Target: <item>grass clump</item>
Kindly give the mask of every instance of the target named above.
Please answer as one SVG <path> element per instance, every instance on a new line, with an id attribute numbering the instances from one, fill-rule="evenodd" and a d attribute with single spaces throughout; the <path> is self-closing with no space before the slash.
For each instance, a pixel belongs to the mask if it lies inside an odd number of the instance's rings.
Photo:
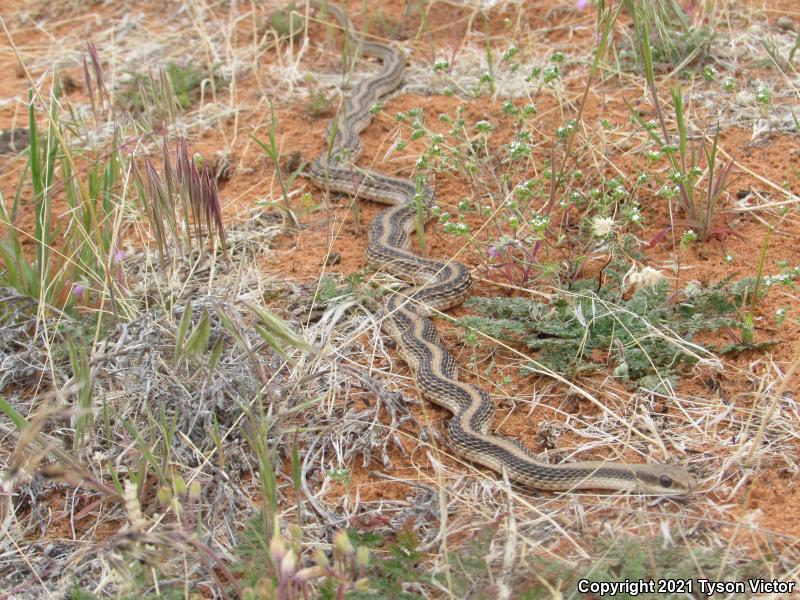
<path id="1" fill-rule="evenodd" d="M 676 0 L 660 0 L 637 3 L 625 0 L 624 4 L 626 11 L 634 19 L 637 31 L 641 24 L 646 24 L 650 33 L 650 52 L 657 70 L 672 69 L 678 71 L 707 59 L 714 36 L 714 29 L 703 24 L 694 21 Z M 644 57 L 639 50 L 634 50 L 638 65 L 646 67 Z M 635 48 L 635 42 L 630 45 Z"/>
<path id="2" fill-rule="evenodd" d="M 725 165 L 718 164 L 718 149 L 719 129 L 708 148 L 705 136 L 701 136 L 697 145 L 689 142 L 690 124 L 681 87 L 676 85 L 670 90 L 675 123 L 677 127 L 677 142 L 670 133 L 667 123 L 667 113 L 662 107 L 657 89 L 656 74 L 658 57 L 654 45 L 663 33 L 657 26 L 655 35 L 652 29 L 662 22 L 652 14 L 652 6 L 648 3 L 637 4 L 626 0 L 625 5 L 634 21 L 634 30 L 647 86 L 658 122 L 644 123 L 629 106 L 635 120 L 645 128 L 656 147 L 653 151 L 654 158 L 664 155 L 668 158 L 671 168 L 666 182 L 659 194 L 671 200 L 675 197 L 684 215 L 684 220 L 680 223 L 696 231 L 700 240 L 704 241 L 713 233 L 720 233 L 713 229 L 713 222 L 716 215 L 718 202 L 726 188 L 733 164 L 731 159 Z M 701 179 L 705 179 L 705 195 L 697 184 Z M 672 9 L 675 14 L 682 12 L 677 6 Z M 700 166 L 704 158 L 706 169 Z"/>
<path id="3" fill-rule="evenodd" d="M 160 106 L 164 104 L 162 96 L 166 93 L 170 93 L 178 109 L 184 110 L 193 106 L 198 99 L 203 85 L 207 82 L 215 87 L 221 83 L 221 79 L 215 73 L 209 73 L 207 69 L 191 63 L 185 65 L 169 62 L 163 67 L 161 75 L 155 77 L 152 73 L 144 74 L 135 74 L 120 92 L 117 97 L 122 106 L 128 110 L 140 113 L 146 112 L 151 106 Z"/>
<path id="4" fill-rule="evenodd" d="M 149 157 L 144 157 L 143 175 L 138 167 L 134 169 L 134 180 L 139 201 L 145 209 L 162 261 L 167 257 L 169 247 L 182 248 L 184 253 L 188 255 L 196 245 L 203 247 L 197 242 L 207 236 L 210 248 L 218 241 L 225 254 L 226 250 L 224 229 L 218 188 L 211 167 L 199 157 L 191 156 L 185 139 L 177 139 L 173 159 L 166 138 L 162 142 L 161 163 L 161 175 Z"/>
<path id="5" fill-rule="evenodd" d="M 97 300 L 92 290 L 106 288 L 113 300 L 119 284 L 115 257 L 113 223 L 118 208 L 112 197 L 121 187 L 123 158 L 116 145 L 97 160 L 89 160 L 64 144 L 69 135 L 59 118 L 56 99 L 51 96 L 47 113 L 49 125 L 46 133 L 41 133 L 38 124 L 37 104 L 32 97 L 28 108 L 29 118 L 30 144 L 27 150 L 27 164 L 14 197 L 9 203 L 0 193 L 0 224 L 5 230 L 0 242 L 0 286 L 14 287 L 21 295 L 37 299 L 44 305 L 68 311 L 80 300 L 86 303 Z M 24 184 L 28 184 L 32 197 L 34 224 L 32 233 L 25 232 L 18 223 Z M 53 214 L 53 203 L 62 198 L 66 200 L 70 216 L 64 220 Z M 33 253 L 25 248 L 32 243 Z"/>

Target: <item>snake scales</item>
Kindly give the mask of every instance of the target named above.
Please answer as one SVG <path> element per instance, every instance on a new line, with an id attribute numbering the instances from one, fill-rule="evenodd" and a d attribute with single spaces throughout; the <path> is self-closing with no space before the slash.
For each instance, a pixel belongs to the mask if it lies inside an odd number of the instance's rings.
<path id="1" fill-rule="evenodd" d="M 371 107 L 383 96 L 396 89 L 402 83 L 405 61 L 400 51 L 388 45 L 367 40 L 354 33 L 348 18 L 340 7 L 328 3 L 327 10 L 343 26 L 351 48 L 357 47 L 363 55 L 379 58 L 383 66 L 378 73 L 355 84 L 344 104 L 342 116 L 329 126 L 330 150 L 315 158 L 310 170 L 310 178 L 319 187 L 358 196 L 390 205 L 372 221 L 369 231 L 368 259 L 373 265 L 408 280 L 413 285 L 389 296 L 382 321 L 383 330 L 396 342 L 400 355 L 413 372 L 418 389 L 424 398 L 446 408 L 454 414 L 447 428 L 449 442 L 460 456 L 499 472 L 506 471 L 510 479 L 535 488 L 549 490 L 601 489 L 634 491 L 657 494 L 678 494 L 692 491 L 697 483 L 686 470 L 666 465 L 601 462 L 579 462 L 554 465 L 544 462 L 515 440 L 493 435 L 489 430 L 493 417 L 494 407 L 488 392 L 458 380 L 458 369 L 454 356 L 444 347 L 433 323 L 426 315 L 426 308 L 445 310 L 462 302 L 468 294 L 471 284 L 470 273 L 464 265 L 454 261 L 439 261 L 422 257 L 410 250 L 410 235 L 416 223 L 415 195 L 418 187 L 410 180 L 388 176 L 373 170 L 361 171 L 353 166 L 362 151 L 360 133 L 372 120 Z M 432 194 L 426 187 L 423 192 L 426 205 L 430 205 Z M 322 1 L 312 0 L 313 5 L 321 8 Z"/>

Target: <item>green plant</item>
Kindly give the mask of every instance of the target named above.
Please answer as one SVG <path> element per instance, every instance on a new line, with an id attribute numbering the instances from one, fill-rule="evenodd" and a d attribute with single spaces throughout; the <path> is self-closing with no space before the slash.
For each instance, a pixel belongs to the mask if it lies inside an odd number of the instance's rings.
<path id="1" fill-rule="evenodd" d="M 116 311 L 116 292 L 120 287 L 116 277 L 114 238 L 114 216 L 119 208 L 111 198 L 120 191 L 122 160 L 116 144 L 98 159 L 85 158 L 63 144 L 66 133 L 59 119 L 55 98 L 51 98 L 47 114 L 49 125 L 46 136 L 40 134 L 35 103 L 32 95 L 28 109 L 30 137 L 27 168 L 23 175 L 29 174 L 34 210 L 34 226 L 32 234 L 25 232 L 16 224 L 23 188 L 22 180 L 10 207 L 0 193 L 0 221 L 5 227 L 5 234 L 0 241 L 0 285 L 9 285 L 25 295 L 62 310 L 70 311 L 77 302 L 90 303 L 97 289 L 96 298 L 109 293 Z M 69 210 L 66 220 L 53 220 L 52 203 L 59 197 L 66 199 Z M 29 256 L 24 249 L 26 238 L 34 243 L 34 253 Z"/>
<path id="2" fill-rule="evenodd" d="M 489 585 L 492 579 L 492 565 L 489 556 L 492 548 L 492 544 L 497 534 L 499 520 L 477 531 L 473 536 L 454 547 L 447 550 L 445 556 L 448 570 L 442 574 L 426 574 L 425 580 L 430 579 L 432 583 L 438 587 L 445 587 L 458 597 L 474 597 L 476 588 L 480 589 Z"/>
<path id="3" fill-rule="evenodd" d="M 278 38 L 291 37 L 295 37 L 302 33 L 304 26 L 303 16 L 298 11 L 298 6 L 294 3 L 290 3 L 288 7 L 272 11 L 268 17 L 268 25 L 274 32 Z"/>
<path id="4" fill-rule="evenodd" d="M 292 174 L 285 181 L 282 173 L 280 163 L 280 152 L 277 141 L 277 123 L 272 103 L 270 100 L 270 125 L 268 133 L 268 143 L 264 142 L 251 134 L 250 136 L 262 149 L 272 161 L 282 194 L 284 209 L 284 214 L 289 220 L 291 227 L 295 229 L 300 229 L 300 224 L 291 208 L 289 198 L 289 189 L 298 175 L 300 174 L 305 166 L 305 162 L 301 162 Z"/>
<path id="5" fill-rule="evenodd" d="M 419 562 L 423 558 L 418 548 L 419 543 L 413 529 L 413 522 L 408 522 L 397 533 L 395 541 L 388 543 L 383 537 L 369 534 L 360 534 L 354 531 L 349 532 L 354 542 L 369 548 L 378 548 L 386 545 L 386 554 L 374 560 L 368 574 L 369 592 L 357 592 L 352 595 L 352 600 L 365 600 L 369 598 L 396 598 L 400 600 L 418 600 L 422 598 L 418 594 L 404 590 L 404 584 L 419 582 L 424 579 L 426 574 L 419 569 Z"/>
<path id="6" fill-rule="evenodd" d="M 0 210 L 7 234 L 0 242 L 0 256 L 5 270 L 0 274 L 0 281 L 33 298 L 39 298 L 45 302 L 52 303 L 56 294 L 60 294 L 67 285 L 71 272 L 55 262 L 51 251 L 56 232 L 51 213 L 52 194 L 51 190 L 59 149 L 59 139 L 56 133 L 55 100 L 51 99 L 50 114 L 50 126 L 42 149 L 38 128 L 32 94 L 28 106 L 30 141 L 28 152 L 28 166 L 34 198 L 34 230 L 31 237 L 35 245 L 35 252 L 30 263 L 24 254 L 21 235 L 25 233 L 17 227 L 15 223 L 20 200 L 19 190 L 9 211 L 4 198 L 0 195 Z M 69 300 L 65 299 L 64 306 Z"/>
<path id="7" fill-rule="evenodd" d="M 222 81 L 217 75 L 191 63 L 184 65 L 170 62 L 158 71 L 158 75 L 148 74 L 134 74 L 117 97 L 123 108 L 141 113 L 152 111 L 154 107 L 174 107 L 183 110 L 192 106 L 198 99 L 203 81 L 209 81 L 215 85 Z M 166 121 L 168 116 L 174 116 L 172 110 L 168 108 L 159 120 Z"/>
<path id="8" fill-rule="evenodd" d="M 636 25 L 637 29 L 643 25 L 652 32 L 649 36 L 649 49 L 650 59 L 645 58 L 641 47 L 635 41 L 632 45 L 635 50 L 639 65 L 647 69 L 646 61 L 651 60 L 656 69 L 668 68 L 678 71 L 698 62 L 705 62 L 712 42 L 715 36 L 714 29 L 705 25 L 692 23 L 689 17 L 677 0 L 652 0 L 648 2 L 636 2 L 625 0 L 623 4 Z"/>
<path id="9" fill-rule="evenodd" d="M 767 252 L 772 231 L 771 227 L 767 229 L 759 259 L 755 281 L 752 292 L 749 296 L 745 296 L 742 300 L 742 315 L 741 336 L 743 344 L 749 344 L 753 341 L 755 325 L 755 313 L 756 307 L 763 295 L 761 287 L 763 282 L 763 275 Z M 749 310 L 745 310 L 744 305 L 749 302 Z"/>
<path id="10" fill-rule="evenodd" d="M 461 317 L 458 323 L 497 339 L 520 343 L 539 353 L 537 361 L 554 371 L 567 374 L 612 367 L 615 377 L 651 389 L 658 389 L 677 375 L 681 364 L 691 364 L 703 356 L 709 356 L 706 350 L 691 341 L 698 333 L 739 327 L 737 317 L 745 299 L 755 292 L 752 278 L 734 282 L 726 280 L 706 288 L 693 285 L 686 288 L 679 300 L 671 294 L 668 283 L 653 270 L 628 272 L 627 279 L 633 278 L 640 287 L 629 296 L 624 295 L 622 284 L 625 272 L 615 271 L 613 263 L 605 269 L 612 282 L 595 291 L 596 280 L 578 280 L 570 292 L 561 292 L 548 304 L 524 298 L 472 298 L 466 304 L 484 315 Z M 726 349 L 716 348 L 719 353 Z"/>
<path id="11" fill-rule="evenodd" d="M 645 122 L 628 103 L 628 107 L 633 119 L 641 125 L 656 146 L 656 152 L 665 155 L 670 162 L 671 170 L 660 194 L 669 199 L 676 198 L 686 218 L 678 223 L 696 231 L 702 242 L 715 232 L 713 222 L 718 201 L 726 188 L 733 164 L 733 159 L 721 166 L 717 165 L 719 128 L 715 132 L 709 149 L 704 135 L 695 146 L 689 143 L 688 120 L 684 104 L 682 89 L 678 85 L 671 89 L 672 106 L 678 131 L 678 141 L 675 143 L 667 125 L 666 116 L 659 99 L 655 78 L 655 58 L 650 30 L 650 20 L 643 6 L 649 3 L 635 3 L 627 0 L 624 2 L 634 21 L 634 27 L 647 85 L 658 121 L 657 125 Z M 701 178 L 705 180 L 705 196 L 698 193 L 697 185 Z M 706 171 L 701 168 L 701 159 L 705 159 Z M 655 131 L 660 128 L 660 135 Z"/>
<path id="12" fill-rule="evenodd" d="M 332 99 L 318 86 L 311 84 L 309 86 L 307 101 L 307 111 L 311 117 L 318 118 L 327 114 L 331 107 L 332 103 Z"/>
<path id="13" fill-rule="evenodd" d="M 73 451 L 79 450 L 83 446 L 85 434 L 93 425 L 92 403 L 93 385 L 89 362 L 85 347 L 81 346 L 77 347 L 71 342 L 67 342 L 72 373 L 72 379 L 77 389 L 77 396 L 75 422 L 75 433 L 73 439 Z"/>
<path id="14" fill-rule="evenodd" d="M 210 319 L 209 314 L 205 309 L 193 330 L 189 333 L 193 312 L 191 302 L 187 302 L 176 332 L 175 348 L 172 361 L 177 364 L 181 358 L 196 364 L 206 352 L 210 338 Z M 213 374 L 213 367 L 218 357 L 221 339 L 220 337 L 210 358 L 208 367 L 209 375 Z"/>
<path id="15" fill-rule="evenodd" d="M 553 52 L 545 66 L 535 66 L 525 80 L 531 83 L 528 102 L 524 104 L 510 99 L 502 103 L 502 115 L 496 118 L 489 115 L 468 124 L 463 106 L 456 107 L 455 114 L 441 113 L 437 119 L 447 128 L 441 132 L 427 128 L 423 111 L 415 108 L 395 115 L 395 119 L 408 131 L 411 140 L 427 137 L 427 147 L 415 164 L 416 174 L 431 180 L 442 173 L 455 174 L 469 185 L 469 200 L 460 202 L 455 212 L 435 204 L 429 208 L 445 233 L 462 237 L 466 247 L 477 254 L 480 270 L 496 280 L 505 280 L 514 287 L 525 286 L 535 280 L 562 279 L 567 285 L 578 275 L 589 248 L 594 244 L 587 224 L 599 213 L 604 217 L 620 210 L 634 227 L 642 225 L 634 194 L 641 184 L 635 184 L 630 196 L 621 177 L 607 195 L 598 191 L 598 198 L 589 197 L 589 190 L 602 176 L 582 177 L 576 167 L 574 177 L 568 168 L 580 160 L 581 146 L 574 143 L 577 132 L 585 130 L 582 115 L 592 83 L 599 70 L 620 11 L 620 4 L 600 10 L 598 41 L 582 97 L 578 102 L 574 117 L 566 116 L 554 132 L 554 138 L 545 157 L 538 155 L 536 140 L 541 134 L 536 97 L 541 90 L 550 90 L 558 103 L 568 102 L 562 78 L 571 63 L 563 52 Z M 483 74 L 471 93 L 477 97 L 487 85 L 491 88 L 504 73 L 512 74 L 519 69 L 519 48 L 512 43 L 497 61 L 491 48 L 487 48 L 487 59 L 493 66 L 491 71 Z M 477 233 L 471 228 L 470 212 L 485 221 Z M 448 71 L 449 61 L 436 61 L 434 71 Z M 504 130 L 506 142 L 499 145 L 497 141 Z M 406 142 L 399 141 L 395 148 L 402 151 Z"/>
<path id="16" fill-rule="evenodd" d="M 316 296 L 316 300 L 321 303 L 325 303 L 339 297 L 348 296 L 353 294 L 356 288 L 355 282 L 347 281 L 341 283 L 329 274 L 323 274 L 320 280 Z"/>

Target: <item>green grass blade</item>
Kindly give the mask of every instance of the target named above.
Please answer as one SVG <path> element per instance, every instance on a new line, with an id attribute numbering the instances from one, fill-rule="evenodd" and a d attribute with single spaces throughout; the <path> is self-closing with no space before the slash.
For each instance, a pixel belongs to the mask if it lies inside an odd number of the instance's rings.
<path id="1" fill-rule="evenodd" d="M 0 394 L 0 408 L 18 429 L 21 431 L 26 428 L 29 424 L 27 420 L 15 410 L 2 394 Z"/>

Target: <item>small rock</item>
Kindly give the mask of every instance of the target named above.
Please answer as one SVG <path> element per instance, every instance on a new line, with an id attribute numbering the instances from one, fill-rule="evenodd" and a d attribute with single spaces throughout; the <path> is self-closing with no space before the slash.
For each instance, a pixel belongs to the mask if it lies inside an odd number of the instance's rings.
<path id="1" fill-rule="evenodd" d="M 325 262 L 326 266 L 332 266 L 341 263 L 341 255 L 335 252 L 331 252 L 327 257 Z"/>

